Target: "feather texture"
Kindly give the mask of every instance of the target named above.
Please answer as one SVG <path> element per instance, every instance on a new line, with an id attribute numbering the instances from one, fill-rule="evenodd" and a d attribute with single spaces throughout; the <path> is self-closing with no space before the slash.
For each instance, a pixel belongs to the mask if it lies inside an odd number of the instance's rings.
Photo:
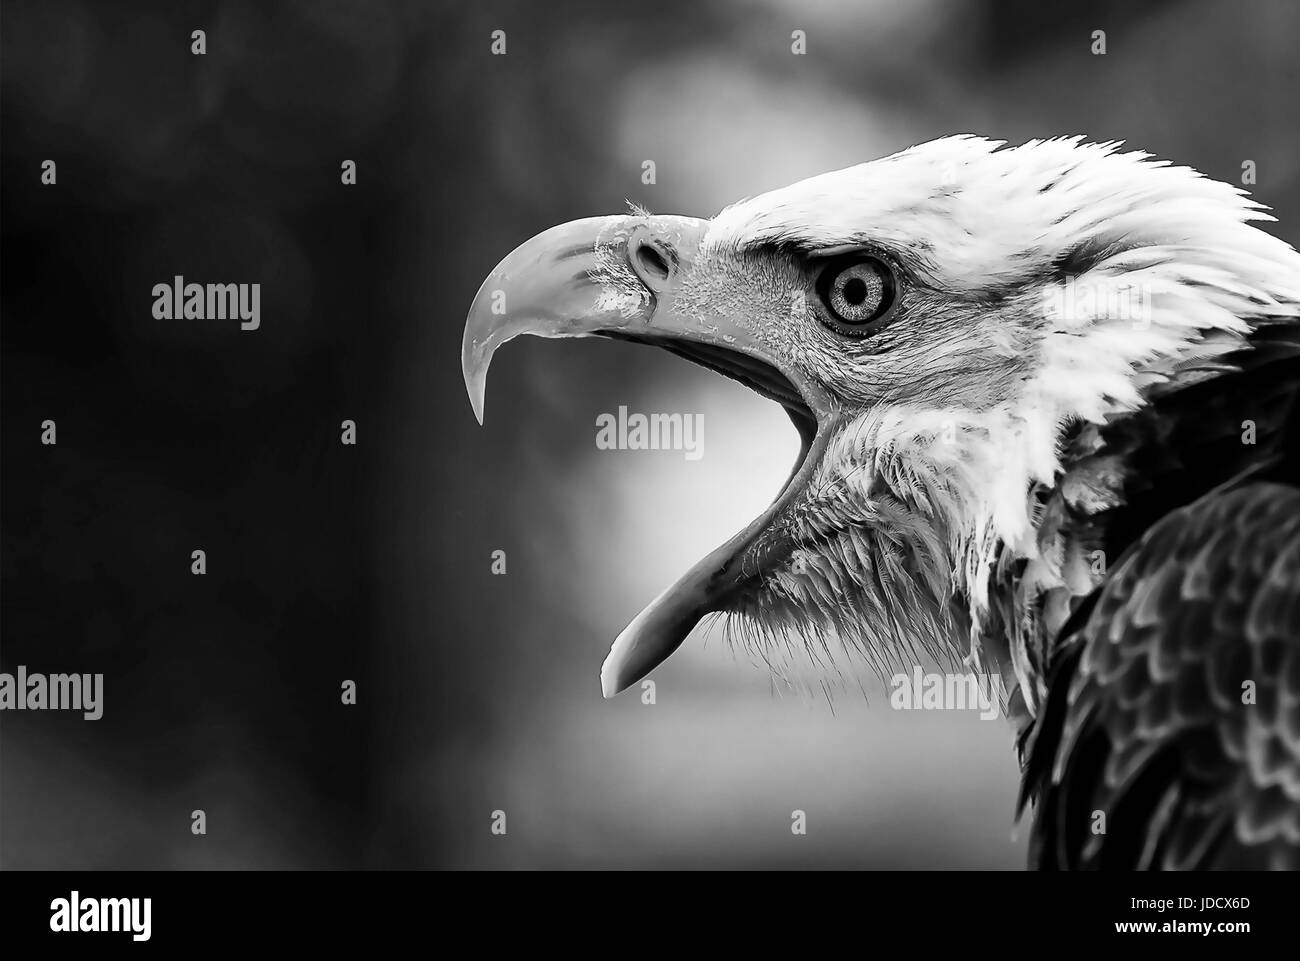
<path id="1" fill-rule="evenodd" d="M 1210 494 L 1160 520 L 1125 556 L 1078 624 L 1067 631 L 1051 665 L 1046 706 L 1027 737 L 1022 803 L 1035 798 L 1031 861 L 1041 868 L 1300 868 L 1300 491 L 1282 484 L 1256 482 Z"/>

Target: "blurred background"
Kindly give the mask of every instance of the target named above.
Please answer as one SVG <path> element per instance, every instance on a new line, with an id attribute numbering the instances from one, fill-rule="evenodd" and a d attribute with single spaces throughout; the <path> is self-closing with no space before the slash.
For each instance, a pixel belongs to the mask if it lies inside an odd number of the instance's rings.
<path id="1" fill-rule="evenodd" d="M 892 712 L 883 693 L 826 700 L 774 689 L 765 671 L 699 635 L 657 672 L 657 704 L 601 699 L 597 671 L 613 636 L 663 587 L 756 514 L 779 489 L 798 449 L 794 430 L 778 407 L 667 354 L 613 342 L 520 341 L 495 360 L 485 429 L 476 427 L 458 372 L 462 320 L 481 279 L 515 245 L 550 224 L 642 204 L 656 212 L 708 216 L 737 199 L 955 132 L 1016 140 L 1067 133 L 1122 140 L 1235 183 L 1254 160 L 1257 197 L 1276 210 L 1282 237 L 1300 237 L 1300 147 L 1295 117 L 1300 6 L 1281 0 L 1074 4 L 1059 10 L 1033 1 L 812 2 L 502 3 L 6 0 L 0 12 L 3 422 L 0 670 L 104 672 L 104 719 L 33 711 L 0 716 L 0 867 L 290 867 L 733 867 L 1021 868 L 1025 854 L 1012 820 L 1017 777 L 1011 728 L 964 712 Z M 246 334 L 233 322 L 154 320 L 151 287 L 177 274 L 199 282 L 261 282 L 262 329 Z M 704 455 L 595 449 L 595 415 L 619 408 L 704 414 Z M 791 836 L 791 810 L 808 812 L 808 836 Z M 207 811 L 208 835 L 190 835 L 191 810 Z M 338 442 L 344 417 L 358 423 L 356 447 Z M 58 446 L 39 444 L 44 419 L 57 420 Z M 207 576 L 189 573 L 193 549 L 208 551 Z M 357 706 L 339 703 L 344 678 L 358 682 Z M 492 811 L 507 812 L 509 834 L 490 834 Z M 57 161 L 57 186 L 39 182 L 44 159 Z M 807 55 L 791 55 L 792 30 L 806 31 Z M 206 31 L 207 54 L 191 55 L 192 30 Z M 491 55 L 491 31 L 506 31 L 506 55 Z M 339 182 L 346 159 L 357 162 L 356 186 Z M 506 551 L 507 574 L 490 573 L 494 550 Z M 1106 31 L 1106 55 L 1093 55 L 1093 30 Z M 655 161 L 657 183 L 642 184 L 643 161 Z"/>

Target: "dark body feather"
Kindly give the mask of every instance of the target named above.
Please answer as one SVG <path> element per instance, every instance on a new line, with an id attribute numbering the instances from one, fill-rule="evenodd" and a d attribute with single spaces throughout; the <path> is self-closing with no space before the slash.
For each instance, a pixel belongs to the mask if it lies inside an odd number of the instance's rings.
<path id="1" fill-rule="evenodd" d="M 1022 735 L 1022 802 L 1034 806 L 1030 860 L 1039 869 L 1300 868 L 1300 331 L 1291 323 L 1260 326 L 1250 348 L 1230 357 L 1234 369 L 1156 397 L 1148 408 L 1108 425 L 1096 456 L 1121 456 L 1126 467 L 1122 504 L 1088 518 L 1073 518 L 1077 532 L 1117 559 L 1102 585 L 1077 607 L 1043 658 L 1047 690 L 1036 719 Z M 1255 424 L 1255 444 L 1243 443 L 1246 420 Z"/>

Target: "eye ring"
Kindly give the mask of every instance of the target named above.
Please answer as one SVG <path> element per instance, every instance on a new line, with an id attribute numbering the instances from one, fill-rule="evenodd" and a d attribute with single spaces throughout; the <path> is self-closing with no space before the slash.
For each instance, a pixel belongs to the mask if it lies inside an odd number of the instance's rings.
<path id="1" fill-rule="evenodd" d="M 825 311 L 824 324 L 842 335 L 858 337 L 868 336 L 887 326 L 892 319 L 898 285 L 893 269 L 881 258 L 860 252 L 835 258 L 824 266 L 817 277 L 816 289 Z"/>

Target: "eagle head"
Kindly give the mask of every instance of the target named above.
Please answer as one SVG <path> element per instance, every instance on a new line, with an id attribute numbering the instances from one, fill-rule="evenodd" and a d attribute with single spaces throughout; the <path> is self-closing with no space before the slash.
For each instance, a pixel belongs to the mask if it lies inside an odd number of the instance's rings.
<path id="1" fill-rule="evenodd" d="M 1051 522 L 1053 496 L 1078 512 L 1101 511 L 1122 494 L 1123 465 L 1098 450 L 1099 427 L 1144 405 L 1160 390 L 1213 374 L 1217 357 L 1240 347 L 1252 320 L 1297 300 L 1297 289 L 1279 289 L 1277 277 L 1294 276 L 1294 250 L 1249 223 L 1269 217 L 1240 190 L 1143 155 L 1071 137 L 1016 145 L 957 135 L 811 179 L 735 204 L 709 220 L 644 213 L 576 220 L 532 237 L 503 260 L 484 282 L 471 308 L 463 342 L 463 372 L 472 403 L 481 422 L 486 371 L 496 347 L 517 335 L 610 337 L 661 347 L 737 380 L 785 407 L 803 439 L 799 460 L 775 502 L 650 603 L 616 639 L 600 676 L 607 697 L 640 679 L 676 649 L 704 616 L 726 613 L 733 635 L 779 670 L 795 649 L 829 665 L 847 651 L 878 667 L 926 652 L 939 658 L 971 657 L 1016 679 L 1032 700 L 1034 644 L 1097 579 L 1088 537 Z"/>

